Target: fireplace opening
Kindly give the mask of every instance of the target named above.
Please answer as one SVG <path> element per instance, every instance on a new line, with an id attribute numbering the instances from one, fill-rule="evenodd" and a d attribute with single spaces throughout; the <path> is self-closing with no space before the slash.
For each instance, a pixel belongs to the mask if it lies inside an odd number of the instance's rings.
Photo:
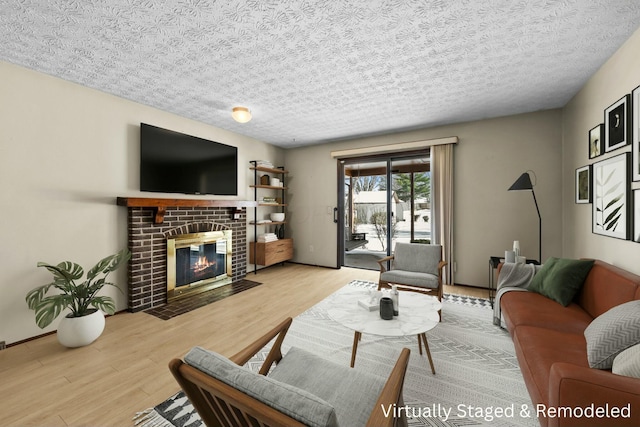
<path id="1" fill-rule="evenodd" d="M 167 301 L 191 294 L 208 290 L 228 284 L 232 282 L 232 230 L 222 230 L 209 232 L 186 234 L 167 239 Z"/>

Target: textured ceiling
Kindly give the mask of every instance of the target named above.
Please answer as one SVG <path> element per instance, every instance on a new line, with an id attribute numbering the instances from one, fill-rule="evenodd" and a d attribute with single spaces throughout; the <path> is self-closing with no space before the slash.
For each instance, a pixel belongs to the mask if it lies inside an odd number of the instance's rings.
<path id="1" fill-rule="evenodd" d="M 623 44 L 640 25 L 640 0 L 372 0 L 366 1 L 314 0 L 180 0 L 0 0 L 0 59 L 283 147 L 289 147 L 506 115 L 564 106 L 595 71 Z M 244 105 L 253 111 L 253 121 L 242 125 L 231 120 L 231 107 Z"/>

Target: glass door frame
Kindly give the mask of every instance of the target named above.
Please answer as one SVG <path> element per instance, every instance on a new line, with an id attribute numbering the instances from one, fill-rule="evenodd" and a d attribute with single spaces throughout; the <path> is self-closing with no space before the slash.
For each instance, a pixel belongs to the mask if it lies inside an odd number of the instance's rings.
<path id="1" fill-rule="evenodd" d="M 338 189 L 337 187 L 338 200 L 337 207 L 334 214 L 334 222 L 338 224 L 337 237 L 337 268 L 344 266 L 345 258 L 345 229 L 348 224 L 345 223 L 346 219 L 345 215 L 346 211 L 345 201 L 347 195 L 345 189 L 345 166 L 362 163 L 376 163 L 385 162 L 386 166 L 386 180 L 387 184 L 386 205 L 386 224 L 387 236 L 386 255 L 391 255 L 393 247 L 392 232 L 393 211 L 392 207 L 393 199 L 393 162 L 398 161 L 422 158 L 426 159 L 430 159 L 430 152 L 428 149 L 408 152 L 380 154 L 360 157 L 342 158 L 337 159 Z M 411 210 L 413 213 L 414 199 L 414 186 L 412 182 L 411 189 Z M 411 229 L 411 235 L 413 235 L 414 226 L 412 220 Z"/>

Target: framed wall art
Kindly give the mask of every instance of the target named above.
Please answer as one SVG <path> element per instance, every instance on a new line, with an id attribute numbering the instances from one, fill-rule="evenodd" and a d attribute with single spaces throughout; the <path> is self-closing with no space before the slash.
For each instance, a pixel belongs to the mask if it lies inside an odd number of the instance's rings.
<path id="1" fill-rule="evenodd" d="M 605 136 L 604 151 L 609 152 L 622 147 L 630 143 L 629 131 L 630 127 L 629 121 L 630 117 L 630 95 L 625 95 L 605 110 L 604 118 L 605 122 Z"/>
<path id="2" fill-rule="evenodd" d="M 629 162 L 629 152 L 618 155 L 593 164 L 592 179 L 593 200 L 592 205 L 592 232 L 598 234 L 627 240 L 631 231 L 629 225 L 630 198 Z"/>
<path id="3" fill-rule="evenodd" d="M 588 165 L 576 169 L 575 183 L 576 187 L 575 190 L 576 196 L 575 203 L 582 204 L 592 203 L 591 178 L 592 165 Z"/>
<path id="4" fill-rule="evenodd" d="M 634 205 L 633 209 L 634 215 L 633 213 L 634 223 L 633 221 L 634 230 L 632 238 L 633 241 L 640 243 L 640 189 L 634 189 L 633 192 Z"/>
<path id="5" fill-rule="evenodd" d="M 640 181 L 640 85 L 632 91 L 631 99 L 632 105 L 631 112 L 632 110 L 632 121 L 631 119 L 632 127 L 632 181 Z"/>
<path id="6" fill-rule="evenodd" d="M 600 124 L 589 131 L 589 159 L 601 156 L 604 152 L 602 144 L 603 144 L 603 134 L 604 124 Z"/>

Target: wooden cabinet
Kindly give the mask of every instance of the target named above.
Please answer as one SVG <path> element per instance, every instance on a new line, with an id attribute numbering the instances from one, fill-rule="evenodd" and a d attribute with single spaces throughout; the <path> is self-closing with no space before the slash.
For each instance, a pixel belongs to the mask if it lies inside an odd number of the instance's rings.
<path id="1" fill-rule="evenodd" d="M 250 242 L 250 263 L 267 266 L 287 261 L 293 257 L 293 240 L 289 238 L 285 238 L 276 241 L 263 243 L 261 242 Z"/>
<path id="2" fill-rule="evenodd" d="M 250 243 L 250 251 L 249 262 L 254 265 L 254 273 L 257 272 L 257 265 L 266 266 L 284 262 L 293 258 L 293 240 L 289 238 L 284 238 L 285 226 L 287 220 L 286 215 L 284 221 L 274 221 L 264 222 L 271 212 L 285 212 L 286 205 L 286 179 L 288 171 L 281 167 L 266 166 L 259 161 L 251 161 L 252 166 L 250 168 L 254 173 L 254 184 L 249 186 L 254 189 L 254 199 L 255 203 L 253 220 L 249 223 L 254 226 L 254 241 Z M 258 242 L 258 236 L 268 232 L 273 232 L 280 236 L 279 240 L 266 242 Z"/>

